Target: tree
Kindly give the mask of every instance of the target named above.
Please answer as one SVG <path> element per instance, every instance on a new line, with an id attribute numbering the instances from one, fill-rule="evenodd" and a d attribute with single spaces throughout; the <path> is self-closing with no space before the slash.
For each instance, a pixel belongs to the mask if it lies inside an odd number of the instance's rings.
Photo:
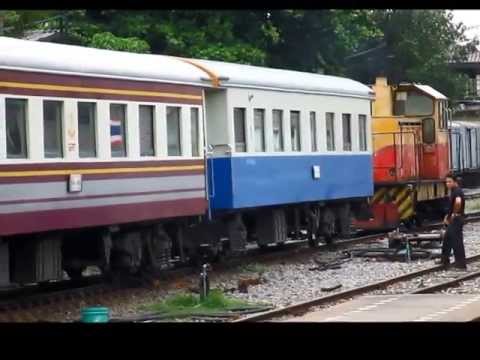
<path id="1" fill-rule="evenodd" d="M 465 76 L 454 72 L 449 67 L 449 62 L 463 59 L 475 48 L 476 42 L 468 40 L 465 36 L 465 26 L 461 24 L 455 25 L 452 20 L 452 14 L 444 10 L 376 10 L 372 18 L 383 34 L 383 39 L 385 46 L 358 58 L 356 64 L 350 66 L 349 75 L 355 77 L 362 82 L 369 83 L 373 81 L 375 76 L 383 71 L 394 84 L 403 81 L 427 84 L 453 98 L 457 98 L 463 95 Z"/>
<path id="2" fill-rule="evenodd" d="M 176 10 L 162 11 L 141 11 L 129 12 L 113 10 L 90 10 L 76 12 L 70 16 L 69 25 L 69 31 L 78 43 L 88 46 L 101 47 L 119 50 L 160 53 L 169 55 L 219 60 L 260 65 L 265 64 L 266 55 L 265 48 L 267 44 L 274 43 L 278 38 L 278 34 L 266 18 L 266 12 L 244 11 L 180 11 Z"/>

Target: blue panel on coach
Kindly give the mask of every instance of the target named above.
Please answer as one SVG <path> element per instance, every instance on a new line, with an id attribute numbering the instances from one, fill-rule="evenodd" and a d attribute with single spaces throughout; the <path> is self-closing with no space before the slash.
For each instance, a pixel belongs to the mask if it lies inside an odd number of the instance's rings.
<path id="1" fill-rule="evenodd" d="M 211 198 L 211 209 L 216 210 L 222 210 L 283 204 L 372 196 L 373 190 L 372 157 L 368 154 L 326 155 L 290 156 L 244 156 L 222 157 L 209 159 L 209 178 Z M 320 178 L 314 178 L 314 166 Z"/>

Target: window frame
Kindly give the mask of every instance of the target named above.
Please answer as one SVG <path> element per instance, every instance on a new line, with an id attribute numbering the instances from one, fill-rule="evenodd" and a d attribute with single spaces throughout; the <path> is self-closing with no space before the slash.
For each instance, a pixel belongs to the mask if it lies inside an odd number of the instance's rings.
<path id="1" fill-rule="evenodd" d="M 367 133 L 368 135 L 367 126 L 367 115 L 365 114 L 358 114 L 358 123 L 359 143 L 359 151 L 364 152 L 368 151 L 368 138 Z M 363 140 L 364 138 L 364 148 L 362 148 L 362 135 L 364 135 Z M 364 126 L 362 128 L 362 119 L 363 121 Z M 364 134 L 362 134 L 362 129 L 364 130 Z"/>
<path id="2" fill-rule="evenodd" d="M 42 122 L 43 120 L 43 159 L 63 159 L 65 155 L 64 152 L 64 134 L 63 136 L 65 113 L 65 100 L 56 100 L 48 98 L 43 98 L 42 101 L 43 117 Z M 58 123 L 55 128 L 59 137 L 59 156 L 46 156 L 45 139 L 46 139 L 45 134 L 45 107 L 46 103 L 60 103 L 61 107 L 60 112 L 60 119 Z"/>
<path id="3" fill-rule="evenodd" d="M 300 152 L 302 151 L 301 146 L 302 145 L 301 140 L 301 111 L 299 110 L 290 110 L 289 115 L 290 113 L 290 128 L 291 148 L 291 152 Z M 293 133 L 292 134 L 293 126 L 293 119 L 292 115 L 294 114 L 298 114 L 298 138 L 297 136 L 298 142 L 298 150 L 294 150 Z"/>
<path id="4" fill-rule="evenodd" d="M 167 157 L 180 157 L 183 155 L 184 145 L 182 141 L 182 134 L 183 128 L 182 123 L 183 107 L 178 105 L 167 105 L 165 108 L 165 120 L 166 126 L 165 128 L 166 132 L 165 137 L 166 135 L 167 154 Z M 169 154 L 169 135 L 168 137 L 169 131 L 168 132 L 169 126 L 169 121 L 168 112 L 169 108 L 176 109 L 178 109 L 178 139 L 177 137 L 178 143 L 178 154 Z"/>
<path id="5" fill-rule="evenodd" d="M 110 102 L 108 107 L 109 111 L 110 137 L 109 135 L 110 141 L 110 153 L 111 158 L 126 158 L 129 156 L 128 151 L 128 131 L 127 127 L 128 119 L 128 103 Z M 124 153 L 121 155 L 114 155 L 114 150 L 112 147 L 112 133 L 111 135 L 112 127 L 112 106 L 122 106 L 124 110 L 124 114 L 123 123 L 121 127 L 121 134 L 123 139 L 123 147 Z"/>
<path id="6" fill-rule="evenodd" d="M 233 107 L 233 126 L 234 144 L 235 152 L 244 153 L 246 153 L 248 149 L 247 128 L 247 108 L 245 107 Z M 241 110 L 240 112 L 243 116 L 242 120 L 243 122 L 243 138 L 244 142 L 237 142 L 237 130 L 235 113 L 239 113 L 234 110 Z M 243 144 L 243 150 L 238 150 L 238 145 L 236 144 Z"/>
<path id="7" fill-rule="evenodd" d="M 253 114 L 254 136 L 254 152 L 266 152 L 266 130 L 265 132 L 266 126 L 266 110 L 263 108 L 254 108 L 253 110 Z M 261 139 L 262 141 L 261 146 L 261 150 L 257 150 L 257 127 L 257 114 L 261 114 L 261 124 L 262 134 Z"/>
<path id="8" fill-rule="evenodd" d="M 273 151 L 276 152 L 283 152 L 285 151 L 284 130 L 284 110 L 282 109 L 272 109 L 272 133 Z M 279 131 L 280 147 L 278 150 L 276 149 L 275 128 L 275 114 L 279 114 L 280 115 L 279 124 L 280 124 Z"/>
<path id="9" fill-rule="evenodd" d="M 319 146 L 317 136 L 318 131 L 317 120 L 316 111 L 310 111 L 309 114 L 310 131 L 311 145 L 311 152 L 318 152 L 319 150 Z M 313 114 L 313 119 L 312 117 Z M 313 129 L 312 127 L 313 124 Z"/>
<path id="10" fill-rule="evenodd" d="M 191 156 L 194 157 L 198 157 L 202 156 L 202 153 L 200 147 L 201 140 L 200 133 L 200 127 L 201 129 L 200 122 L 200 108 L 196 107 L 190 107 L 190 132 L 191 152 Z M 195 111 L 197 113 L 195 121 L 196 125 L 196 140 L 197 142 L 196 151 L 199 155 L 194 155 L 194 150 L 195 148 L 193 140 L 192 124 L 194 123 L 192 116 Z"/>
<path id="11" fill-rule="evenodd" d="M 336 150 L 336 143 L 335 138 L 336 134 L 335 125 L 335 112 L 325 112 L 325 124 L 326 148 L 327 152 L 335 152 Z M 332 148 L 329 148 L 329 125 L 331 122 L 331 136 L 330 136 Z"/>
<path id="12" fill-rule="evenodd" d="M 352 120 L 352 114 L 350 113 L 342 113 L 342 140 L 343 146 L 342 148 L 344 152 L 352 152 L 353 150 L 353 145 L 352 128 L 352 123 L 351 118 Z M 345 129 L 345 120 L 347 120 L 348 118 L 348 131 L 346 134 Z M 346 140 L 345 136 L 347 133 L 349 142 L 344 141 Z M 349 143 L 349 147 L 345 146 Z M 344 117 L 347 116 L 349 117 Z"/>
<path id="13" fill-rule="evenodd" d="M 397 89 L 394 94 L 393 101 L 393 114 L 394 116 L 415 117 L 430 117 L 434 115 L 435 109 L 435 98 L 434 98 L 429 95 L 422 92 L 417 89 L 413 88 L 408 88 L 410 89 Z M 432 104 L 430 113 L 426 114 L 407 114 L 407 109 L 406 105 L 408 100 L 408 94 L 411 92 L 416 93 L 428 98 L 432 101 Z M 401 93 L 406 91 L 407 95 L 407 100 L 405 100 L 404 114 L 398 114 L 396 110 L 397 94 L 397 93 Z"/>
<path id="14" fill-rule="evenodd" d="M 153 157 L 157 156 L 157 151 L 155 139 L 156 129 L 156 106 L 152 104 L 147 104 L 140 103 L 138 106 L 138 126 L 139 148 L 139 156 L 143 158 L 144 157 Z M 152 110 L 151 115 L 152 115 L 151 120 L 152 131 L 151 136 L 151 147 L 154 154 L 142 155 L 142 129 L 141 108 L 149 108 Z"/>
<path id="15" fill-rule="evenodd" d="M 77 133 L 78 145 L 78 158 L 98 158 L 98 133 L 97 125 L 98 121 L 98 102 L 94 101 L 76 101 L 77 122 L 78 134 Z M 93 155 L 83 156 L 81 155 L 80 144 L 80 109 L 79 104 L 93 104 L 93 120 L 90 124 L 89 128 L 93 130 Z"/>
<path id="16" fill-rule="evenodd" d="M 4 111 L 5 119 L 5 159 L 27 160 L 30 158 L 28 129 L 29 115 L 29 106 L 30 106 L 28 97 L 15 97 L 5 96 L 3 102 L 5 107 Z M 19 130 L 20 140 L 22 140 L 22 134 L 23 136 L 23 140 L 20 145 L 21 150 L 22 154 L 18 155 L 9 155 L 8 146 L 8 129 L 7 102 L 10 100 L 18 102 L 23 102 L 25 106 L 23 107 L 24 113 L 23 125 L 22 129 L 18 128 Z"/>

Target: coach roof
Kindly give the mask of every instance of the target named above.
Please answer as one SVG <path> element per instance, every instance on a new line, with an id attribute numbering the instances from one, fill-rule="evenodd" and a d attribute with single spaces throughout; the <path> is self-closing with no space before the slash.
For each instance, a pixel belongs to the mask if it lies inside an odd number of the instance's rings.
<path id="1" fill-rule="evenodd" d="M 140 54 L 52 43 L 22 40 L 5 37 L 0 37 L 0 67 L 34 71 L 39 71 L 104 77 L 125 78 L 152 81 L 158 81 L 206 86 L 210 87 L 218 82 L 221 87 L 238 87 L 335 95 L 367 98 L 371 98 L 373 94 L 370 88 L 356 81 L 346 78 L 294 71 L 206 60 L 188 59 L 162 55 Z"/>

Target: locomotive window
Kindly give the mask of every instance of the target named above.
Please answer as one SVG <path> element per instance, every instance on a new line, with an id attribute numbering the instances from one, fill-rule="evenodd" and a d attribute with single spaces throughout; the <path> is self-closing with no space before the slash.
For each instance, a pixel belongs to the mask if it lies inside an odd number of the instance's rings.
<path id="1" fill-rule="evenodd" d="M 245 152 L 246 150 L 245 124 L 245 108 L 234 108 L 234 115 L 235 149 L 236 152 Z"/>
<path id="2" fill-rule="evenodd" d="M 316 113 L 313 111 L 311 111 L 310 114 L 310 119 L 311 139 L 311 146 L 312 152 L 318 151 L 317 140 L 317 132 L 316 117 Z"/>
<path id="3" fill-rule="evenodd" d="M 139 105 L 139 123 L 140 145 L 140 156 L 155 156 L 154 141 L 154 106 L 146 105 Z"/>
<path id="4" fill-rule="evenodd" d="M 359 150 L 362 151 L 367 151 L 367 142 L 366 119 L 366 115 L 359 115 Z"/>
<path id="5" fill-rule="evenodd" d="M 169 156 L 181 156 L 181 143 L 180 136 L 181 132 L 180 121 L 180 115 L 181 107 L 167 107 L 167 131 L 168 153 Z"/>
<path id="6" fill-rule="evenodd" d="M 300 151 L 300 112 L 298 111 L 290 111 L 291 129 L 291 137 L 292 151 Z"/>
<path id="7" fill-rule="evenodd" d="M 27 100 L 23 99 L 6 99 L 6 130 L 7 152 L 7 158 L 27 158 L 26 131 L 27 104 Z"/>
<path id="8" fill-rule="evenodd" d="M 343 150 L 346 151 L 351 151 L 352 149 L 351 125 L 351 114 L 342 114 L 342 118 L 343 138 Z"/>
<path id="9" fill-rule="evenodd" d="M 96 117 L 96 104 L 89 102 L 78 102 L 78 125 L 79 147 L 79 157 L 96 157 L 96 133 L 95 129 Z"/>
<path id="10" fill-rule="evenodd" d="M 255 139 L 255 151 L 257 152 L 261 152 L 265 151 L 265 110 L 263 109 L 254 109 L 254 117 Z"/>
<path id="11" fill-rule="evenodd" d="M 395 100 L 394 111 L 395 115 L 419 116 L 424 115 L 432 115 L 434 107 L 433 99 L 428 96 L 415 91 L 403 91 L 401 92 L 397 92 Z"/>
<path id="12" fill-rule="evenodd" d="M 197 108 L 191 108 L 191 138 L 192 152 L 192 156 L 200 156 L 199 151 L 199 109 Z"/>
<path id="13" fill-rule="evenodd" d="M 126 104 L 110 104 L 110 123 L 111 145 L 111 157 L 125 157 L 126 155 L 126 114 Z"/>
<path id="14" fill-rule="evenodd" d="M 45 158 L 61 158 L 63 155 L 62 147 L 63 143 L 62 138 L 62 129 L 63 107 L 63 101 L 44 101 L 43 104 L 44 130 L 44 154 Z"/>
<path id="15" fill-rule="evenodd" d="M 435 141 L 435 126 L 434 119 L 432 118 L 426 118 L 422 120 L 422 125 L 423 143 L 428 144 L 433 144 Z"/>
<path id="16" fill-rule="evenodd" d="M 272 111 L 273 121 L 273 133 L 274 147 L 274 151 L 283 151 L 284 149 L 283 134 L 283 111 L 281 110 L 274 110 Z"/>
<path id="17" fill-rule="evenodd" d="M 327 111 L 326 116 L 326 130 L 327 146 L 327 150 L 330 151 L 335 151 L 335 139 L 334 122 L 335 114 Z"/>

